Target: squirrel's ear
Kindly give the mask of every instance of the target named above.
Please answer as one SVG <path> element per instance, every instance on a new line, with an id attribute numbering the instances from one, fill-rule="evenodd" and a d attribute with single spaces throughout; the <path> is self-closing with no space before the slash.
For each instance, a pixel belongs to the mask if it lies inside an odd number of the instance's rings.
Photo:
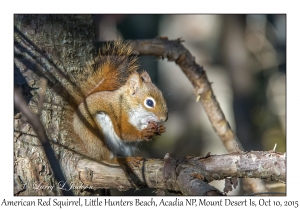
<path id="1" fill-rule="evenodd" d="M 139 74 L 135 73 L 131 74 L 128 80 L 128 83 L 130 94 L 133 95 L 136 93 L 139 88 L 141 84 L 141 82 Z"/>
<path id="2" fill-rule="evenodd" d="M 149 75 L 146 71 L 143 71 L 140 76 L 142 76 L 140 77 L 144 80 L 143 81 L 147 82 L 151 82 L 151 79 Z"/>

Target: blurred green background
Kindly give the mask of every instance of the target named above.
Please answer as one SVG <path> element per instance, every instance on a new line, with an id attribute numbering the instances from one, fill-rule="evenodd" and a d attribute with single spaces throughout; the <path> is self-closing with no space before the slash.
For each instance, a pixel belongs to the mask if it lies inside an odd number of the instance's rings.
<path id="1" fill-rule="evenodd" d="M 205 68 L 217 99 L 226 117 L 246 151 L 255 150 L 272 150 L 277 143 L 276 151 L 286 152 L 286 15 L 280 14 L 222 15 L 127 15 L 110 15 L 95 15 L 95 21 L 97 28 L 97 40 L 102 41 L 113 40 L 120 37 L 124 39 L 152 39 L 159 36 L 167 37 L 171 39 L 183 38 L 183 44 L 195 57 L 197 63 Z M 140 58 L 141 69 L 147 70 L 150 74 L 154 83 L 162 90 L 167 102 L 169 110 L 169 118 L 165 124 L 167 132 L 150 142 L 141 143 L 138 155 L 154 158 L 163 158 L 166 153 L 171 153 L 174 157 L 178 157 L 190 155 L 195 156 L 203 156 L 210 152 L 214 154 L 226 154 L 227 152 L 212 127 L 200 103 L 196 103 L 192 86 L 181 70 L 175 63 L 149 56 L 144 56 Z M 125 195 L 129 194 L 138 195 L 151 194 L 154 190 L 149 189 L 124 192 L 112 191 L 112 195 Z M 216 181 L 215 185 L 221 190 L 223 184 Z"/>

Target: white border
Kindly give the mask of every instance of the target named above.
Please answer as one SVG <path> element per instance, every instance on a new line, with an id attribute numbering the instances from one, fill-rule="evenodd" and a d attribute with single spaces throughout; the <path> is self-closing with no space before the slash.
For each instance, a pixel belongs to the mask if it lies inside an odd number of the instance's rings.
<path id="1" fill-rule="evenodd" d="M 13 55 L 13 14 L 18 13 L 119 13 L 194 13 L 192 14 L 207 13 L 287 13 L 287 148 L 288 172 L 287 197 L 268 198 L 275 200 L 299 200 L 299 156 L 299 126 L 299 109 L 300 105 L 299 94 L 299 56 L 299 17 L 298 4 L 294 1 L 282 2 L 254 0 L 250 2 L 244 1 L 183 1 L 159 1 L 155 0 L 142 3 L 139 1 L 83 1 L 79 2 L 69 1 L 57 1 L 57 0 L 42 2 L 37 0 L 31 1 L 22 1 L 18 0 L 4 3 L 1 3 L 0 23 L 1 31 L 0 35 L 1 47 L 0 53 L 1 63 L 1 77 L 0 87 L 2 100 L 2 104 L 0 109 L 1 123 L 1 144 L 0 148 L 1 174 L 1 179 L 0 202 L 5 198 L 11 200 L 36 200 L 36 197 L 13 197 L 13 142 Z M 236 200 L 243 200 L 244 198 L 238 197 L 236 198 L 230 197 Z M 112 197 L 111 199 L 121 200 L 121 197 Z M 64 209 L 74 209 L 77 207 L 64 207 Z M 29 209 L 37 209 L 41 207 L 33 207 Z M 258 201 L 260 198 L 255 197 L 254 199 Z M 70 201 L 76 198 L 68 198 Z M 136 199 L 133 197 L 126 199 Z M 207 199 L 212 200 L 215 198 L 208 198 Z M 5 207 L 0 209 L 8 209 Z"/>

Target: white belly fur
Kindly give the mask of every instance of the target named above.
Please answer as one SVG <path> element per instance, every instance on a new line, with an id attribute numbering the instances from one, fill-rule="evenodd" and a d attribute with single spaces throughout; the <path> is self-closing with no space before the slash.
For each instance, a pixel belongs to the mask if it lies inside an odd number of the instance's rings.
<path id="1" fill-rule="evenodd" d="M 126 142 L 126 139 L 122 140 L 115 132 L 112 122 L 108 114 L 102 112 L 96 115 L 96 119 L 102 129 L 106 143 L 110 149 L 112 153 L 112 156 L 132 156 L 135 151 L 137 150 L 136 143 L 130 143 Z M 142 130 L 147 127 L 149 121 L 153 121 L 157 122 L 157 118 L 153 113 L 146 110 L 141 106 L 140 106 L 136 109 L 134 109 L 130 110 L 129 115 L 129 122 L 138 129 Z M 138 138 L 136 142 L 142 140 Z"/>
<path id="2" fill-rule="evenodd" d="M 110 118 L 107 114 L 103 113 L 100 113 L 96 115 L 96 119 L 102 129 L 102 132 L 104 135 L 105 140 L 112 153 L 113 156 L 131 156 L 137 149 L 135 144 L 131 144 L 125 143 L 125 141 L 120 139 L 120 137 L 115 133 L 112 122 Z"/>

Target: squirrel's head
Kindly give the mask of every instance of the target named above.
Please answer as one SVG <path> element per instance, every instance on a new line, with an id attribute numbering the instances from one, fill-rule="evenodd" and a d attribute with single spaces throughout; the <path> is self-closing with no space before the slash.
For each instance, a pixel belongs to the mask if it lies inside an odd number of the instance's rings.
<path id="1" fill-rule="evenodd" d="M 150 121 L 161 122 L 166 121 L 168 117 L 168 111 L 167 107 L 166 102 L 161 92 L 152 82 L 150 77 L 146 71 L 144 71 L 140 74 L 136 73 L 131 74 L 128 79 L 126 84 L 129 103 L 133 106 L 133 116 L 137 113 L 144 113 L 139 117 L 144 125 L 144 126 Z"/>

